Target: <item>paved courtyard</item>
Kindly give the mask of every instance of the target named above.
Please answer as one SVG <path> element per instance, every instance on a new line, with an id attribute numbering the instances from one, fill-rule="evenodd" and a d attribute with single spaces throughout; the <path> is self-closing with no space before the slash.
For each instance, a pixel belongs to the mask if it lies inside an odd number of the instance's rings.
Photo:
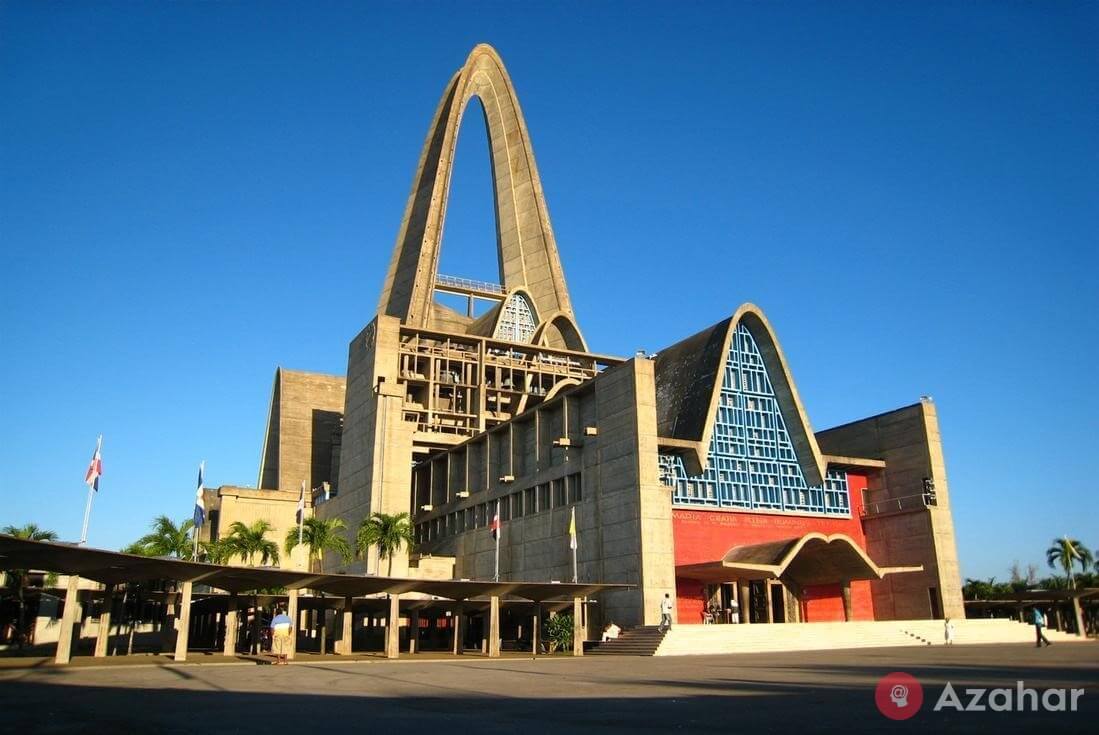
<path id="1" fill-rule="evenodd" d="M 1019 645 L 938 647 L 700 657 L 652 658 L 602 657 L 544 659 L 325 662 L 303 661 L 284 667 L 250 664 L 3 669 L 0 673 L 0 731 L 31 733 L 119 732 L 192 733 L 306 733 L 330 727 L 332 732 L 584 733 L 589 732 L 844 732 L 1028 732 L 1095 732 L 1099 722 L 1099 644 L 1059 644 L 1044 650 Z M 1013 687 L 1020 678 L 1031 688 L 1086 688 L 1077 713 L 931 712 L 947 680 L 960 691 L 964 687 Z M 912 720 L 888 721 L 876 708 L 874 694 L 878 678 L 895 670 L 913 674 L 925 688 L 924 706 Z"/>

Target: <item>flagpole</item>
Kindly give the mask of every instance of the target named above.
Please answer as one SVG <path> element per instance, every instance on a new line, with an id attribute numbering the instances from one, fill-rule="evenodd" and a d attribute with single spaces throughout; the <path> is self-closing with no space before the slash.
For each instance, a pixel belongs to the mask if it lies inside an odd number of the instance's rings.
<path id="1" fill-rule="evenodd" d="M 299 532 L 298 543 L 299 547 L 303 542 L 304 505 L 305 489 L 305 482 L 303 479 L 301 487 L 301 494 L 299 499 L 298 520 Z"/>
<path id="2" fill-rule="evenodd" d="M 88 494 L 79 545 L 83 545 L 86 543 L 90 519 L 90 514 L 94 495 L 96 491 L 96 484 L 98 480 L 98 473 L 99 469 L 97 465 L 96 470 L 97 475 L 93 478 L 93 482 L 89 485 Z M 93 464 L 100 460 L 102 440 L 102 434 L 97 437 L 97 445 L 95 453 L 93 456 Z"/>
<path id="3" fill-rule="evenodd" d="M 495 538 L 494 582 L 499 582 L 499 569 L 500 547 L 500 538 L 502 534 L 502 525 L 499 521 L 500 502 L 498 499 L 496 512 L 497 524 Z"/>
<path id="4" fill-rule="evenodd" d="M 575 511 L 575 506 L 571 510 L 570 529 L 570 544 L 572 552 L 573 576 L 573 584 L 578 582 L 577 552 L 578 542 L 576 530 Z"/>
<path id="5" fill-rule="evenodd" d="M 95 491 L 93 487 L 89 485 L 87 499 L 80 540 L 80 546 L 86 543 L 93 499 Z"/>

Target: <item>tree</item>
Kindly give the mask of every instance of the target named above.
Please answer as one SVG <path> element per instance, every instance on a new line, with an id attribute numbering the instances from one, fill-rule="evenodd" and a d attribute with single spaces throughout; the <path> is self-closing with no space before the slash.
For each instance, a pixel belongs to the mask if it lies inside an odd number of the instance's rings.
<path id="1" fill-rule="evenodd" d="M 191 558 L 193 551 L 193 541 L 191 533 L 193 528 L 193 520 L 187 518 L 177 526 L 168 516 L 162 515 L 155 518 L 151 526 L 151 531 L 126 549 L 127 553 L 139 553 L 146 556 L 170 556 L 178 558 Z"/>
<path id="2" fill-rule="evenodd" d="M 987 600 L 992 599 L 996 590 L 996 583 L 994 577 L 990 577 L 987 581 L 971 578 L 967 578 L 963 587 L 963 597 L 967 600 Z"/>
<path id="3" fill-rule="evenodd" d="M 356 541 L 358 555 L 362 558 L 366 557 L 371 547 L 378 546 L 380 558 L 388 558 L 388 575 L 392 576 L 392 567 L 393 555 L 401 550 L 405 544 L 411 546 L 414 540 L 410 517 L 407 512 L 392 515 L 374 512 L 370 517 L 363 519 L 358 528 Z"/>
<path id="4" fill-rule="evenodd" d="M 211 564 L 228 564 L 235 552 L 228 542 L 228 539 L 216 539 L 214 540 L 200 543 L 200 552 L 202 560 Z"/>
<path id="5" fill-rule="evenodd" d="M 324 519 L 313 517 L 303 520 L 301 531 L 301 543 L 308 549 L 309 561 L 309 569 L 312 570 L 313 560 L 323 561 L 325 550 L 335 552 L 346 562 L 353 556 L 352 548 L 341 532 L 346 529 L 345 523 L 340 518 Z M 284 546 L 286 553 L 290 554 L 299 543 L 299 529 L 293 526 L 287 533 Z"/>
<path id="6" fill-rule="evenodd" d="M 248 527 L 238 520 L 230 525 L 228 538 L 224 539 L 232 555 L 240 555 L 247 565 L 251 565 L 255 556 L 259 555 L 261 564 L 265 566 L 269 564 L 277 565 L 279 561 L 279 549 L 276 542 L 266 539 L 266 534 L 273 529 L 269 522 L 261 519 L 254 522 Z"/>
<path id="7" fill-rule="evenodd" d="M 1072 571 L 1074 564 L 1079 564 L 1082 571 L 1086 571 L 1087 567 L 1092 565 L 1094 561 L 1092 554 L 1079 540 L 1066 538 L 1056 539 L 1046 553 L 1047 561 L 1050 567 L 1055 569 L 1058 564 L 1064 570 L 1068 578 L 1070 588 L 1075 590 L 1075 581 Z"/>
<path id="8" fill-rule="evenodd" d="M 5 569 L 8 585 L 14 588 L 18 602 L 17 633 L 18 645 L 21 650 L 24 643 L 30 636 L 30 625 L 27 613 L 29 609 L 26 603 L 26 591 L 29 587 L 29 570 L 23 569 Z M 57 541 L 58 535 L 53 531 L 39 528 L 36 524 L 29 523 L 21 527 L 10 525 L 6 526 L 2 529 L 2 533 L 21 539 L 36 541 Z M 57 583 L 57 575 L 51 572 L 46 575 L 45 585 L 50 588 Z"/>

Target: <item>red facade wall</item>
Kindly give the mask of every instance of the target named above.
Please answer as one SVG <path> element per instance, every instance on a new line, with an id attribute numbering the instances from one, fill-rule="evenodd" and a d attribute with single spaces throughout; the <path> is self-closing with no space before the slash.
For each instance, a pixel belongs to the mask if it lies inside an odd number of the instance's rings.
<path id="1" fill-rule="evenodd" d="M 866 541 L 860 518 L 864 491 L 867 485 L 866 476 L 848 473 L 848 480 L 852 517 L 840 518 L 677 508 L 673 509 L 673 528 L 676 565 L 705 563 L 721 559 L 730 548 L 799 537 L 810 532 L 829 534 L 843 533 L 865 549 Z M 803 607 L 804 621 L 843 620 L 843 606 L 839 585 L 806 588 L 807 603 Z M 703 604 L 702 583 L 695 580 L 677 578 L 678 618 L 681 623 L 700 623 Z M 852 586 L 852 603 L 854 618 L 860 620 L 874 620 L 869 582 L 854 582 Z"/>

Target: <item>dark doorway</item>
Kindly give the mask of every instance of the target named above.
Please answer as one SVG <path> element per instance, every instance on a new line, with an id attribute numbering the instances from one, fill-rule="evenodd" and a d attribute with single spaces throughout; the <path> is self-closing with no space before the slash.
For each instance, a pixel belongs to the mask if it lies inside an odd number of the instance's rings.
<path id="1" fill-rule="evenodd" d="M 785 623 L 785 597 L 783 585 L 774 584 L 768 585 L 771 598 L 773 622 L 778 623 Z"/>
<path id="2" fill-rule="evenodd" d="M 942 618 L 941 606 L 937 587 L 928 587 L 931 616 L 932 619 L 938 619 Z"/>
<path id="3" fill-rule="evenodd" d="M 754 580 L 749 583 L 750 608 L 745 614 L 750 615 L 750 622 L 755 623 L 765 623 L 769 622 L 767 611 L 767 597 L 766 582 L 762 580 Z"/>

